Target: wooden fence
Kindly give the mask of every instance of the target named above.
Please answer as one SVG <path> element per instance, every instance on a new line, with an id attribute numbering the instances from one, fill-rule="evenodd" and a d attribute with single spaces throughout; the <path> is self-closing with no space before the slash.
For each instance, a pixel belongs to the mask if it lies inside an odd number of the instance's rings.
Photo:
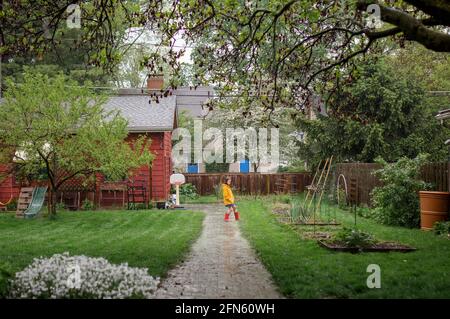
<path id="1" fill-rule="evenodd" d="M 431 184 L 433 190 L 440 191 L 448 191 L 449 172 L 449 168 L 450 164 L 447 162 L 442 162 L 438 163 L 432 163 L 424 165 L 421 170 L 421 178 L 426 182 Z"/>
<path id="2" fill-rule="evenodd" d="M 258 194 L 264 195 L 271 194 L 282 194 L 303 192 L 311 182 L 311 174 L 306 172 L 307 173 L 273 173 L 269 174 L 259 173 L 211 173 L 189 174 L 184 174 L 186 178 L 186 183 L 190 183 L 194 185 L 200 195 L 207 195 L 216 194 L 216 187 L 220 186 L 225 176 L 231 176 L 233 188 L 240 194 L 247 194 L 251 195 Z"/>
<path id="3" fill-rule="evenodd" d="M 369 205 L 371 198 L 370 194 L 373 189 L 378 186 L 383 185 L 378 178 L 372 174 L 377 169 L 381 168 L 381 165 L 374 163 L 340 163 L 335 166 L 333 180 L 335 186 L 337 182 L 337 179 L 341 174 L 344 175 L 347 183 L 349 194 L 355 200 L 357 204 L 365 204 Z M 341 181 L 341 186 L 343 186 L 342 179 Z"/>
<path id="4" fill-rule="evenodd" d="M 333 181 L 335 186 L 340 173 L 345 176 L 350 191 L 353 192 L 353 196 L 358 204 L 365 204 L 370 205 L 371 199 L 370 192 L 376 187 L 382 185 L 381 181 L 371 173 L 382 167 L 378 164 L 374 163 L 340 163 L 337 164 L 333 173 Z M 441 191 L 448 191 L 449 169 L 449 163 L 445 162 L 441 162 L 439 163 L 431 163 L 424 165 L 421 169 L 420 178 L 426 182 L 431 184 L 432 190 Z"/>

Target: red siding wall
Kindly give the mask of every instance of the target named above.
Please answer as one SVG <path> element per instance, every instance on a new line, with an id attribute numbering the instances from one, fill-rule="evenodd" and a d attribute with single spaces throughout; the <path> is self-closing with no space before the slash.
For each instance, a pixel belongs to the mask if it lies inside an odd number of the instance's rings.
<path id="1" fill-rule="evenodd" d="M 172 169 L 171 150 L 172 152 L 171 136 L 171 132 L 153 132 L 155 133 L 147 133 L 151 140 L 150 150 L 155 156 L 153 163 L 151 168 L 144 166 L 133 171 L 133 176 L 130 178 L 137 184 L 147 186 L 147 198 L 156 201 L 165 201 L 168 197 L 170 193 L 170 185 L 169 180 Z M 14 177 L 8 176 L 5 180 L 0 179 L 0 202 L 5 202 L 10 199 L 11 189 L 11 183 L 13 183 L 13 196 L 18 197 L 20 190 L 20 185 L 14 183 Z M 107 196 L 103 196 L 104 199 L 101 204 L 105 206 L 118 205 L 122 205 L 122 197 L 118 193 L 117 200 L 106 200 Z M 100 188 L 105 178 L 100 174 L 96 174 L 96 193 L 95 200 L 98 201 L 99 197 Z M 127 140 L 131 142 L 139 136 L 139 134 L 130 134 Z M 0 165 L 0 174 L 6 170 L 6 165 Z"/>
<path id="2" fill-rule="evenodd" d="M 153 200 L 165 200 L 168 198 L 170 191 L 170 184 L 169 180 L 172 169 L 171 152 L 171 132 L 163 132 L 159 133 L 152 133 L 150 137 L 152 141 L 150 150 L 156 155 L 152 165 L 151 172 L 152 173 L 151 178 L 152 187 L 151 194 Z"/>
<path id="3" fill-rule="evenodd" d="M 144 166 L 134 170 L 130 179 L 136 184 L 141 185 L 145 185 L 147 188 L 147 197 L 154 201 L 166 201 L 170 192 L 170 186 L 169 179 L 172 167 L 171 154 L 171 132 L 156 132 L 154 133 L 148 133 L 149 138 L 151 139 L 150 150 L 155 156 L 151 168 Z M 97 175 L 97 194 L 104 179 L 101 175 Z M 120 204 L 120 198 L 114 202 L 106 202 L 102 200 L 101 204 L 107 206 Z M 140 136 L 140 134 L 129 134 L 128 141 L 131 142 Z"/>
<path id="4" fill-rule="evenodd" d="M 5 175 L 8 171 L 8 167 L 5 165 L 1 165 L 0 163 L 0 202 L 6 203 L 10 198 L 11 194 L 12 194 L 14 198 L 18 197 L 20 190 L 19 186 L 15 182 L 15 178 L 10 175 L 5 176 Z"/>
<path id="5" fill-rule="evenodd" d="M 154 133 L 150 135 L 152 141 L 150 149 L 153 154 L 155 154 L 151 169 L 151 182 L 152 188 L 150 192 L 152 199 L 157 200 L 163 200 L 167 199 L 167 193 L 165 189 L 165 184 L 164 161 L 164 133 Z"/>
<path id="6" fill-rule="evenodd" d="M 164 132 L 164 139 L 165 161 L 165 188 L 167 196 L 166 197 L 170 194 L 170 187 L 171 189 L 170 180 L 170 176 L 172 173 L 173 168 L 172 163 L 172 133 L 170 132 Z"/>

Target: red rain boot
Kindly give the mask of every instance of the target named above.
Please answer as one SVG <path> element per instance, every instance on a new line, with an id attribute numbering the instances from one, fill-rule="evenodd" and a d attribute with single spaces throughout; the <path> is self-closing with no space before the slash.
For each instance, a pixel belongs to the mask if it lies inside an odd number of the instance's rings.
<path id="1" fill-rule="evenodd" d="M 224 221 L 226 222 L 229 221 L 229 216 L 230 214 L 229 213 L 225 213 Z"/>
<path id="2" fill-rule="evenodd" d="M 236 221 L 239 220 L 240 216 L 239 217 L 239 212 L 237 211 L 235 212 L 234 213 L 235 219 Z"/>

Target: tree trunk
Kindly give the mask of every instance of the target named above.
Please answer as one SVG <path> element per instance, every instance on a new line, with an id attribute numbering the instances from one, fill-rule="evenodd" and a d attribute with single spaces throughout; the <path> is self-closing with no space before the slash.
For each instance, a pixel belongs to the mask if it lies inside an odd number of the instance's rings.
<path id="1" fill-rule="evenodd" d="M 52 158 L 53 170 L 53 178 L 49 176 L 50 178 L 51 188 L 51 192 L 49 197 L 50 203 L 49 217 L 52 218 L 56 217 L 56 211 L 57 195 L 60 184 L 58 184 L 58 171 L 57 167 L 56 154 L 53 154 Z"/>
<path id="2" fill-rule="evenodd" d="M 56 207 L 58 190 L 52 187 L 50 190 L 48 198 L 49 203 L 48 208 L 49 217 L 51 218 L 56 216 Z"/>

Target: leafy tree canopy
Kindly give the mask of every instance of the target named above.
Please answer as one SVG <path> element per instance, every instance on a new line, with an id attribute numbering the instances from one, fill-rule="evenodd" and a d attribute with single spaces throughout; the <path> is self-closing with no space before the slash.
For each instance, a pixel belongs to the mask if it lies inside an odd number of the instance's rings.
<path id="1" fill-rule="evenodd" d="M 258 97 L 267 109 L 272 109 L 276 106 L 302 108 L 309 105 L 314 91 L 329 96 L 354 78 L 356 66 L 366 53 L 386 51 L 393 44 L 385 39 L 395 39 L 401 47 L 406 40 L 418 42 L 435 51 L 450 52 L 450 36 L 444 31 L 448 24 L 449 4 L 445 1 L 316 1 L 282 0 L 238 1 L 205 0 L 200 2 L 194 1 L 175 1 L 165 6 L 156 4 L 150 5 L 150 12 L 160 12 L 161 31 L 166 35 L 167 42 L 181 35 L 195 46 L 196 77 L 198 82 L 215 82 L 223 96 L 232 95 Z M 371 23 L 374 14 L 383 24 Z"/>
<path id="2" fill-rule="evenodd" d="M 146 145 L 148 141 L 144 136 L 132 144 L 124 142 L 128 134 L 126 120 L 115 113 L 105 113 L 101 105 L 106 101 L 103 96 L 95 95 L 87 88 L 78 86 L 61 74 L 54 78 L 39 74 L 26 73 L 22 84 L 10 82 L 0 109 L 0 141 L 2 145 L 0 152 L 3 164 L 13 161 L 22 172 L 36 174 L 44 170 L 49 183 L 52 196 L 50 196 L 51 204 L 49 208 L 52 214 L 56 213 L 55 204 L 58 189 L 68 180 L 75 177 L 89 177 L 98 171 L 112 178 L 120 178 L 129 173 L 131 169 L 145 164 L 150 165 L 153 157 Z"/>
<path id="3" fill-rule="evenodd" d="M 435 0 L 378 1 L 374 0 L 333 0 L 315 1 L 293 0 L 268 0 L 250 1 L 244 0 L 152 1 L 98 0 L 52 2 L 40 0 L 36 1 L 0 1 L 1 54 L 6 56 L 32 51 L 41 54 L 57 42 L 57 36 L 70 13 L 67 9 L 74 4 L 80 5 L 82 32 L 77 44 L 86 46 L 90 63 L 108 69 L 114 68 L 120 59 L 121 46 L 120 41 L 124 33 L 132 27 L 144 27 L 161 32 L 164 36 L 160 45 L 169 48 L 168 52 L 164 50 L 158 57 L 154 55 L 146 61 L 150 71 L 155 73 L 160 66 L 159 59 L 173 67 L 174 73 L 178 74 L 179 58 L 185 52 L 175 45 L 177 38 L 182 37 L 194 48 L 196 67 L 196 82 L 208 81 L 217 84 L 224 95 L 239 92 L 239 95 L 258 96 L 268 109 L 278 105 L 302 108 L 307 104 L 313 91 L 330 94 L 342 83 L 354 77 L 355 63 L 366 53 L 386 50 L 386 39 L 396 39 L 401 46 L 405 40 L 418 42 L 431 50 L 441 52 L 450 52 L 450 36 L 445 30 L 449 26 L 450 6 L 449 1 Z M 371 23 L 379 17 L 384 24 Z"/>
<path id="4" fill-rule="evenodd" d="M 358 79 L 349 85 L 338 95 L 329 101 L 327 116 L 319 115 L 317 120 L 310 120 L 303 116 L 298 118 L 298 126 L 306 132 L 306 142 L 299 147 L 302 158 L 310 159 L 312 163 L 317 163 L 320 159 L 335 155 L 339 161 L 350 161 L 373 162 L 376 157 L 381 157 L 388 161 L 394 161 L 404 156 L 414 158 L 420 153 L 431 153 L 431 160 L 444 160 L 448 154 L 444 143 L 450 132 L 448 128 L 441 125 L 434 117 L 433 111 L 429 106 L 424 87 L 413 75 L 404 76 L 396 70 L 392 61 L 381 60 L 371 64 L 367 64 L 359 69 Z"/>
<path id="5" fill-rule="evenodd" d="M 258 131 L 261 129 L 267 129 L 267 141 L 260 140 L 258 135 L 258 150 L 266 141 L 268 154 L 272 151 L 269 144 L 271 143 L 271 129 L 278 129 L 278 144 L 280 161 L 284 163 L 295 160 L 298 150 L 296 142 L 297 140 L 296 128 L 292 119 L 290 110 L 286 109 L 275 109 L 272 113 L 266 112 L 256 99 L 249 101 L 242 99 L 229 99 L 220 101 L 219 107 L 215 109 L 206 117 L 205 126 L 220 129 L 225 138 L 227 128 L 234 129 L 242 128 L 244 130 L 252 128 Z M 251 153 L 255 151 L 250 144 L 247 144 L 244 149 L 236 149 L 237 153 L 247 159 Z M 258 161 L 251 162 L 255 173 L 263 161 L 268 159 L 263 159 L 258 157 Z M 248 143 L 250 136 L 244 131 L 242 135 L 246 138 Z"/>

